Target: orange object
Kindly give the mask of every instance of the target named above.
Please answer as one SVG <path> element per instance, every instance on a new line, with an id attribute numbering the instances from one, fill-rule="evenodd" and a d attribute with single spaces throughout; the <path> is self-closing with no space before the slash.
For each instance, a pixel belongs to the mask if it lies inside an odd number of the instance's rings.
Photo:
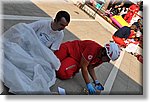
<path id="1" fill-rule="evenodd" d="M 122 47 L 126 47 L 127 45 L 124 41 L 123 39 L 113 35 L 112 37 L 115 42 L 116 43 L 120 45 Z"/>

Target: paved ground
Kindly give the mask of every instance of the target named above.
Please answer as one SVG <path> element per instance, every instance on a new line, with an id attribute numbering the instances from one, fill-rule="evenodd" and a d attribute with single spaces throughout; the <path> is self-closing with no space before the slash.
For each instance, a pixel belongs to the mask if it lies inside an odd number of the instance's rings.
<path id="1" fill-rule="evenodd" d="M 57 11 L 62 10 L 66 10 L 70 13 L 71 17 L 71 22 L 64 32 L 65 32 L 65 36 L 64 41 L 79 39 L 83 40 L 86 39 L 90 39 L 95 41 L 101 44 L 104 44 L 110 40 L 111 40 L 112 33 L 110 33 L 107 29 L 106 31 L 106 27 L 96 21 L 88 16 L 88 15 L 78 8 L 69 0 L 57 0 L 57 2 L 55 0 L 44 0 L 38 1 L 34 0 L 26 2 L 13 2 L 12 0 L 8 0 L 12 2 L 6 2 L 2 1 L 2 17 L 5 16 L 5 17 L 1 19 L 3 23 L 2 29 L 3 33 L 5 31 L 15 24 L 22 22 L 29 23 L 39 19 L 49 19 L 54 17 Z M 117 61 L 109 63 L 105 63 L 101 65 L 96 68 L 96 73 L 98 77 L 98 80 L 104 85 L 105 89 L 106 90 L 100 93 L 103 94 L 143 94 L 143 73 L 142 75 L 143 69 L 142 64 L 132 55 L 122 50 L 121 55 L 121 56 Z M 58 90 L 57 91 L 58 86 L 63 88 L 65 89 L 67 94 L 87 94 L 84 92 L 84 88 L 86 88 L 85 84 L 82 77 L 81 73 L 78 73 L 74 78 L 67 80 L 63 80 L 57 79 L 56 84 L 49 89 L 53 92 L 57 92 Z M 3 93 L 4 94 L 8 94 L 5 89 Z M 62 3 L 58 3 L 60 1 Z"/>

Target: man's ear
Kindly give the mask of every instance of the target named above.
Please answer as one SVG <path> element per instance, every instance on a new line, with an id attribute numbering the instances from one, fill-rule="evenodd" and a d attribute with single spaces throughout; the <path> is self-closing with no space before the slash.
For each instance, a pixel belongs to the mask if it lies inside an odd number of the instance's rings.
<path id="1" fill-rule="evenodd" d="M 54 22 L 57 22 L 57 19 L 54 19 Z"/>

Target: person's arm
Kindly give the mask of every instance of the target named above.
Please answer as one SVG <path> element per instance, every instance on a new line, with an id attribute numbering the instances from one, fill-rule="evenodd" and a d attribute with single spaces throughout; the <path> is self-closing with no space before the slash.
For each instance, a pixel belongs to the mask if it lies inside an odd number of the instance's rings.
<path id="1" fill-rule="evenodd" d="M 89 66 L 88 69 L 88 71 L 93 80 L 93 81 L 97 80 L 96 73 L 95 75 L 94 67 L 93 66 Z"/>
<path id="2" fill-rule="evenodd" d="M 82 55 L 81 61 L 80 65 L 81 63 L 81 69 L 82 75 L 84 79 L 86 84 L 90 83 L 90 81 L 88 75 L 88 69 L 87 68 L 89 63 Z"/>
<path id="3" fill-rule="evenodd" d="M 95 85 L 95 89 L 98 90 L 104 90 L 104 88 L 97 79 L 94 68 L 94 66 L 89 66 L 88 69 L 89 73 L 92 78 Z"/>
<path id="4" fill-rule="evenodd" d="M 59 49 L 64 37 L 64 33 L 62 32 L 60 32 L 57 36 L 55 40 L 52 44 L 53 45 L 49 46 L 50 49 L 54 51 L 59 50 Z"/>
<path id="5" fill-rule="evenodd" d="M 119 8 L 123 6 L 124 5 L 123 1 L 120 5 L 116 5 L 115 8 Z"/>
<path id="6" fill-rule="evenodd" d="M 127 40 L 124 38 L 123 38 L 122 37 L 123 41 Z"/>
<path id="7" fill-rule="evenodd" d="M 96 91 L 93 86 L 90 82 L 88 75 L 88 71 L 87 66 L 88 68 L 89 62 L 83 57 L 85 56 L 82 56 L 81 61 L 80 65 L 81 63 L 81 69 L 82 75 L 85 81 L 89 94 L 95 94 Z"/>
<path id="8" fill-rule="evenodd" d="M 38 28 L 42 28 L 40 27 L 43 26 L 45 23 L 46 22 L 48 21 L 46 20 L 40 20 L 33 22 L 28 24 L 26 24 L 36 32 L 40 29 Z"/>

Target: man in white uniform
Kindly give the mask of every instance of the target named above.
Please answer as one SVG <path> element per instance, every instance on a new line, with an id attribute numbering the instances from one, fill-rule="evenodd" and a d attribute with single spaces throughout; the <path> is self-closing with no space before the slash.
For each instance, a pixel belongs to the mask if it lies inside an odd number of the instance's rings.
<path id="1" fill-rule="evenodd" d="M 66 26 L 68 26 L 68 25 L 70 21 L 70 16 L 68 12 L 64 11 L 59 11 L 56 15 L 55 19 L 53 20 L 41 20 L 28 24 L 29 27 L 33 28 L 33 29 L 42 43 L 53 51 L 54 51 L 58 50 L 62 41 L 64 36 L 64 32 L 63 31 Z"/>

